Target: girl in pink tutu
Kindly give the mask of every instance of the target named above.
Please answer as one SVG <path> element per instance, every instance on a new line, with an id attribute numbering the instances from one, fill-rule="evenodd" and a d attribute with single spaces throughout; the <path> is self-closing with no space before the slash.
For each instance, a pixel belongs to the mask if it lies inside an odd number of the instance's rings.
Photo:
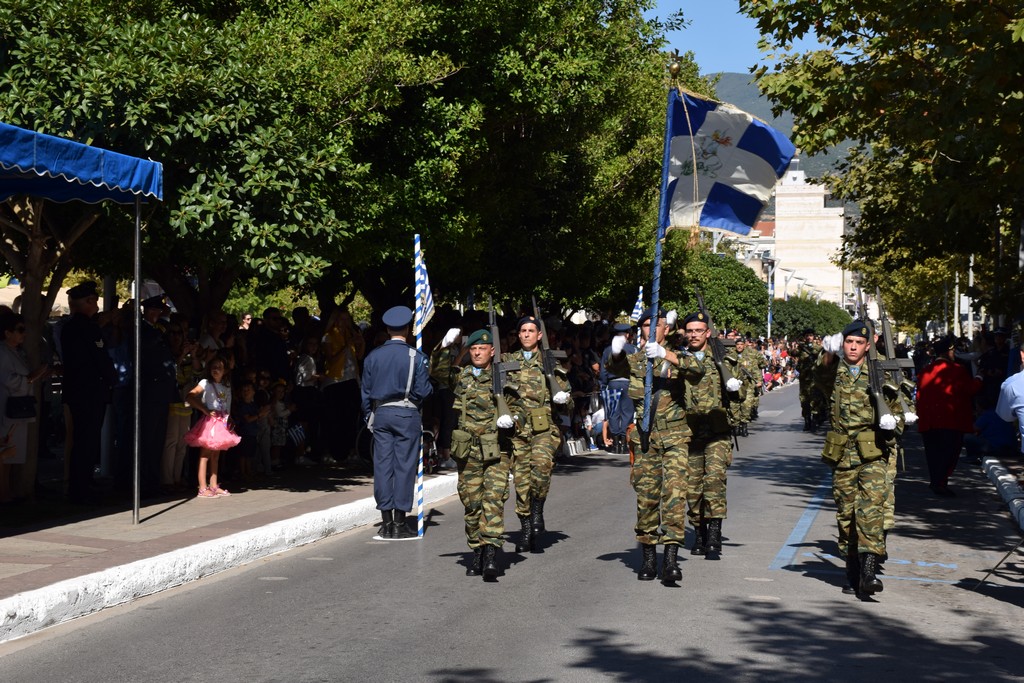
<path id="1" fill-rule="evenodd" d="M 231 392 L 223 358 L 216 356 L 207 364 L 206 375 L 188 395 L 188 403 L 204 415 L 184 437 L 187 444 L 200 448 L 198 472 L 199 498 L 215 498 L 231 495 L 228 491 L 219 486 L 217 477 L 220 452 L 238 444 L 241 439 L 229 427 L 227 422 L 231 407 Z"/>

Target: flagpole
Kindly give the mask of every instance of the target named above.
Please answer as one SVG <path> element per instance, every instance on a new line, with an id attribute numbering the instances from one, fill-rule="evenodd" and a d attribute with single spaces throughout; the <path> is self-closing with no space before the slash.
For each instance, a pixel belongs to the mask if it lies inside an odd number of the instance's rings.
<path id="1" fill-rule="evenodd" d="M 669 166 L 671 159 L 671 137 L 672 95 L 676 88 L 675 84 L 680 68 L 677 55 L 673 55 L 673 62 L 668 66 L 672 82 L 669 88 L 666 110 L 663 152 L 662 178 L 660 192 L 659 218 L 656 238 L 651 293 L 651 310 L 652 314 L 649 324 L 649 339 L 657 339 L 656 332 L 659 319 L 659 303 L 663 245 L 665 239 L 669 217 L 670 194 L 668 189 L 669 179 Z M 642 450 L 646 454 L 654 409 L 652 402 L 653 374 L 653 362 L 648 360 L 644 389 L 644 410 L 642 424 Z"/>
<path id="2" fill-rule="evenodd" d="M 414 319 L 415 341 L 417 353 L 422 351 L 422 331 L 426 288 L 423 273 L 420 234 L 414 234 L 414 270 L 415 314 Z M 424 532 L 424 496 L 423 492 L 424 470 L 424 453 L 422 429 L 422 416 L 420 416 L 420 428 L 419 449 L 416 484 L 417 512 L 417 538 L 422 539 Z"/>

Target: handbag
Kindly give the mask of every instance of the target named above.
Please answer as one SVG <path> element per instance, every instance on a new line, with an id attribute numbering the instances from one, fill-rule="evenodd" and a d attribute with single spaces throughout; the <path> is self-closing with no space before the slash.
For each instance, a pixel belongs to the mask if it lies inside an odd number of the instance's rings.
<path id="1" fill-rule="evenodd" d="M 32 395 L 24 396 L 8 396 L 5 408 L 5 416 L 10 419 L 28 419 L 37 417 L 36 398 Z"/>

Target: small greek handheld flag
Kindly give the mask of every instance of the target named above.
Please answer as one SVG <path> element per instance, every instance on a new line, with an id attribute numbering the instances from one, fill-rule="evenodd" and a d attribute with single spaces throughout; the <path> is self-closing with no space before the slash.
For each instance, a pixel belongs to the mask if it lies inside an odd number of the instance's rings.
<path id="1" fill-rule="evenodd" d="M 637 299 L 630 317 L 631 322 L 635 324 L 638 322 L 643 313 L 644 308 L 643 295 L 643 288 L 642 284 L 639 288 L 638 298 Z"/>
<path id="2" fill-rule="evenodd" d="M 424 328 L 434 314 L 434 305 L 425 262 L 421 252 L 419 235 L 415 235 L 415 291 L 416 305 L 413 335 L 421 335 Z"/>
<path id="3" fill-rule="evenodd" d="M 668 228 L 704 227 L 721 229 L 744 235 L 749 233 L 769 199 L 776 183 L 786 170 L 795 153 L 795 147 L 783 134 L 732 105 L 705 100 L 672 87 L 669 91 L 666 132 L 670 147 L 670 157 L 663 170 L 663 188 L 667 179 L 668 192 L 663 196 L 659 220 L 659 234 L 664 235 Z"/>

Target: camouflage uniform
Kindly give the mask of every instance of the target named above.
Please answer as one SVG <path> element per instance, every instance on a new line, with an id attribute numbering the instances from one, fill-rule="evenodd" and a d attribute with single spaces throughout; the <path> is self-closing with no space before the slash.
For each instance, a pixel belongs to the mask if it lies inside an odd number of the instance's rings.
<path id="1" fill-rule="evenodd" d="M 819 412 L 818 397 L 822 394 L 814 380 L 815 366 L 821 351 L 821 347 L 815 343 L 800 342 L 795 349 L 790 352 L 790 357 L 796 359 L 796 369 L 798 373 L 799 391 L 801 410 L 805 423 L 805 428 L 809 428 L 814 415 Z"/>
<path id="2" fill-rule="evenodd" d="M 831 365 L 825 365 L 823 354 L 816 369 L 816 381 L 823 390 L 831 390 L 831 430 L 827 435 L 822 457 L 833 471 L 833 495 L 835 500 L 840 554 L 847 555 L 853 546 L 858 553 L 885 554 L 885 544 L 883 530 L 887 504 L 891 516 L 892 476 L 889 471 L 897 449 L 897 439 L 901 429 L 890 432 L 878 428 L 870 393 L 868 368 L 866 359 L 859 372 L 842 359 Z M 887 398 L 890 410 L 902 426 L 900 407 Z M 851 530 L 855 523 L 856 536 L 851 538 Z"/>
<path id="3" fill-rule="evenodd" d="M 685 404 L 688 422 L 693 434 L 690 444 L 689 459 L 690 479 L 688 495 L 689 517 L 695 528 L 701 527 L 703 522 L 710 519 L 724 519 L 727 515 L 726 493 L 727 469 L 732 463 L 732 444 L 727 409 L 723 400 L 720 374 L 709 347 L 691 356 L 703 369 L 702 374 L 687 376 Z M 744 393 L 741 388 L 738 398 L 742 400 Z M 738 396 L 730 396 L 733 401 Z"/>
<path id="4" fill-rule="evenodd" d="M 685 503 L 689 474 L 688 445 L 691 435 L 684 408 L 683 377 L 698 377 L 704 371 L 692 358 L 679 355 L 680 368 L 664 359 L 655 360 L 653 395 L 655 410 L 652 418 L 648 453 L 641 452 L 638 429 L 631 432 L 631 446 L 634 456 L 631 471 L 631 483 L 637 495 L 637 522 L 635 528 L 636 538 L 642 545 L 682 545 L 685 538 Z M 628 355 L 610 356 L 606 366 L 611 376 L 629 379 L 628 393 L 637 405 L 635 421 L 638 428 L 643 425 L 644 391 L 648 360 L 643 350 Z"/>
<path id="5" fill-rule="evenodd" d="M 453 439 L 452 457 L 456 460 L 459 479 L 457 489 L 460 500 L 464 506 L 465 531 L 469 547 L 474 549 L 486 545 L 502 547 L 504 530 L 503 511 L 507 495 L 512 446 L 511 438 L 496 426 L 497 410 L 492 392 L 492 376 L 490 368 L 484 369 L 466 367 L 454 375 L 455 410 L 460 414 L 456 428 L 472 435 L 472 443 L 467 454 L 457 457 L 457 446 Z M 450 371 L 451 355 L 440 350 L 433 355 L 431 373 L 435 381 L 443 382 L 454 376 Z M 497 434 L 501 457 L 485 463 L 480 436 Z M 522 424 L 522 415 L 510 401 L 511 416 Z"/>
<path id="6" fill-rule="evenodd" d="M 759 406 L 760 395 L 762 391 L 764 370 L 768 367 L 767 361 L 764 356 L 753 344 L 748 342 L 740 357 L 740 362 L 745 372 L 743 379 L 745 385 L 746 397 L 743 403 L 747 421 L 751 421 Z"/>

